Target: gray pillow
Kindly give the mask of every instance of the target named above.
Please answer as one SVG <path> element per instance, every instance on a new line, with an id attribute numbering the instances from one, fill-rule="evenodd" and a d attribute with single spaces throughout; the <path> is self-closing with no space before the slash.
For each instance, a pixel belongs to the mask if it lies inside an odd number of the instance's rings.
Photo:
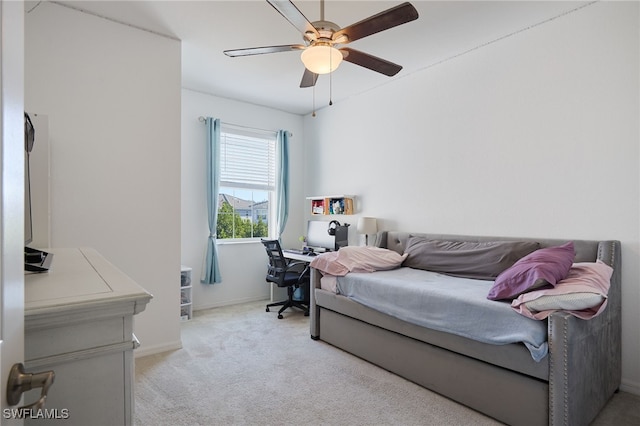
<path id="1" fill-rule="evenodd" d="M 488 280 L 493 280 L 502 272 L 510 267 L 518 260 L 539 248 L 539 243 L 522 241 L 497 241 L 479 242 L 432 240 L 424 237 L 412 236 L 407 241 L 407 246 L 403 252 L 409 256 L 403 261 L 403 266 L 448 274 L 461 277 Z"/>

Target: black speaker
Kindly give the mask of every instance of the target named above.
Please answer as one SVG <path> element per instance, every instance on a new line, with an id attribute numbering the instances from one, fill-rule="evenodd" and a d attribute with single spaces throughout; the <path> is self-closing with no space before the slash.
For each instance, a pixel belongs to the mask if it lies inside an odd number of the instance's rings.
<path id="1" fill-rule="evenodd" d="M 339 250 L 340 248 L 348 246 L 348 228 L 349 224 L 345 224 L 344 226 L 337 226 L 335 229 L 335 250 Z"/>

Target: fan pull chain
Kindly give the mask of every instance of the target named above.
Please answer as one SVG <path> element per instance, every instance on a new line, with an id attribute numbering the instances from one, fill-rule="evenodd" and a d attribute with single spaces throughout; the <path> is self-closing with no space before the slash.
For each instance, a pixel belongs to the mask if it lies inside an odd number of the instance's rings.
<path id="1" fill-rule="evenodd" d="M 312 100 L 313 103 L 312 108 L 312 117 L 316 117 L 315 106 L 315 84 L 312 88 L 313 93 Z"/>
<path id="2" fill-rule="evenodd" d="M 329 77 L 330 79 L 330 93 L 329 106 L 331 106 L 333 105 L 332 98 L 332 74 L 334 73 L 330 73 Z"/>
<path id="3" fill-rule="evenodd" d="M 332 98 L 332 76 L 333 72 L 331 72 L 329 73 L 330 85 L 330 89 L 329 106 L 331 106 L 333 105 Z M 332 56 L 330 52 L 329 54 L 329 59 L 330 69 L 332 69 Z"/>

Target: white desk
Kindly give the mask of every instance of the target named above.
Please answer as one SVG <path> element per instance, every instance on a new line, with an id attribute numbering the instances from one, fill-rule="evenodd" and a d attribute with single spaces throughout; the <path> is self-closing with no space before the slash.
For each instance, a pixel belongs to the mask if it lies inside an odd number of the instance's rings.
<path id="1" fill-rule="evenodd" d="M 283 254 L 285 258 L 303 262 L 308 263 L 312 261 L 315 257 L 316 256 L 312 256 L 304 254 L 292 252 L 287 251 L 283 250 Z"/>

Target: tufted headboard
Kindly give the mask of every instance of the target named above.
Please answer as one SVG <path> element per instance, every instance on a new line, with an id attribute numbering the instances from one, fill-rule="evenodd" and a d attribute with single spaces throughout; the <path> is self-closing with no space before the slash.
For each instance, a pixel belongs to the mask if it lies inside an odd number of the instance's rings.
<path id="1" fill-rule="evenodd" d="M 464 235 L 438 234 L 401 232 L 395 231 L 383 231 L 378 233 L 376 246 L 390 249 L 402 255 L 408 238 L 412 236 L 419 236 L 436 240 L 459 241 L 479 242 L 496 241 L 534 241 L 539 243 L 541 248 L 564 244 L 570 240 L 543 238 L 533 238 L 480 236 Z M 576 253 L 575 262 L 593 262 L 597 259 L 600 259 L 615 269 L 614 264 L 620 260 L 616 261 L 615 254 L 619 254 L 619 241 L 574 240 L 573 240 Z"/>

